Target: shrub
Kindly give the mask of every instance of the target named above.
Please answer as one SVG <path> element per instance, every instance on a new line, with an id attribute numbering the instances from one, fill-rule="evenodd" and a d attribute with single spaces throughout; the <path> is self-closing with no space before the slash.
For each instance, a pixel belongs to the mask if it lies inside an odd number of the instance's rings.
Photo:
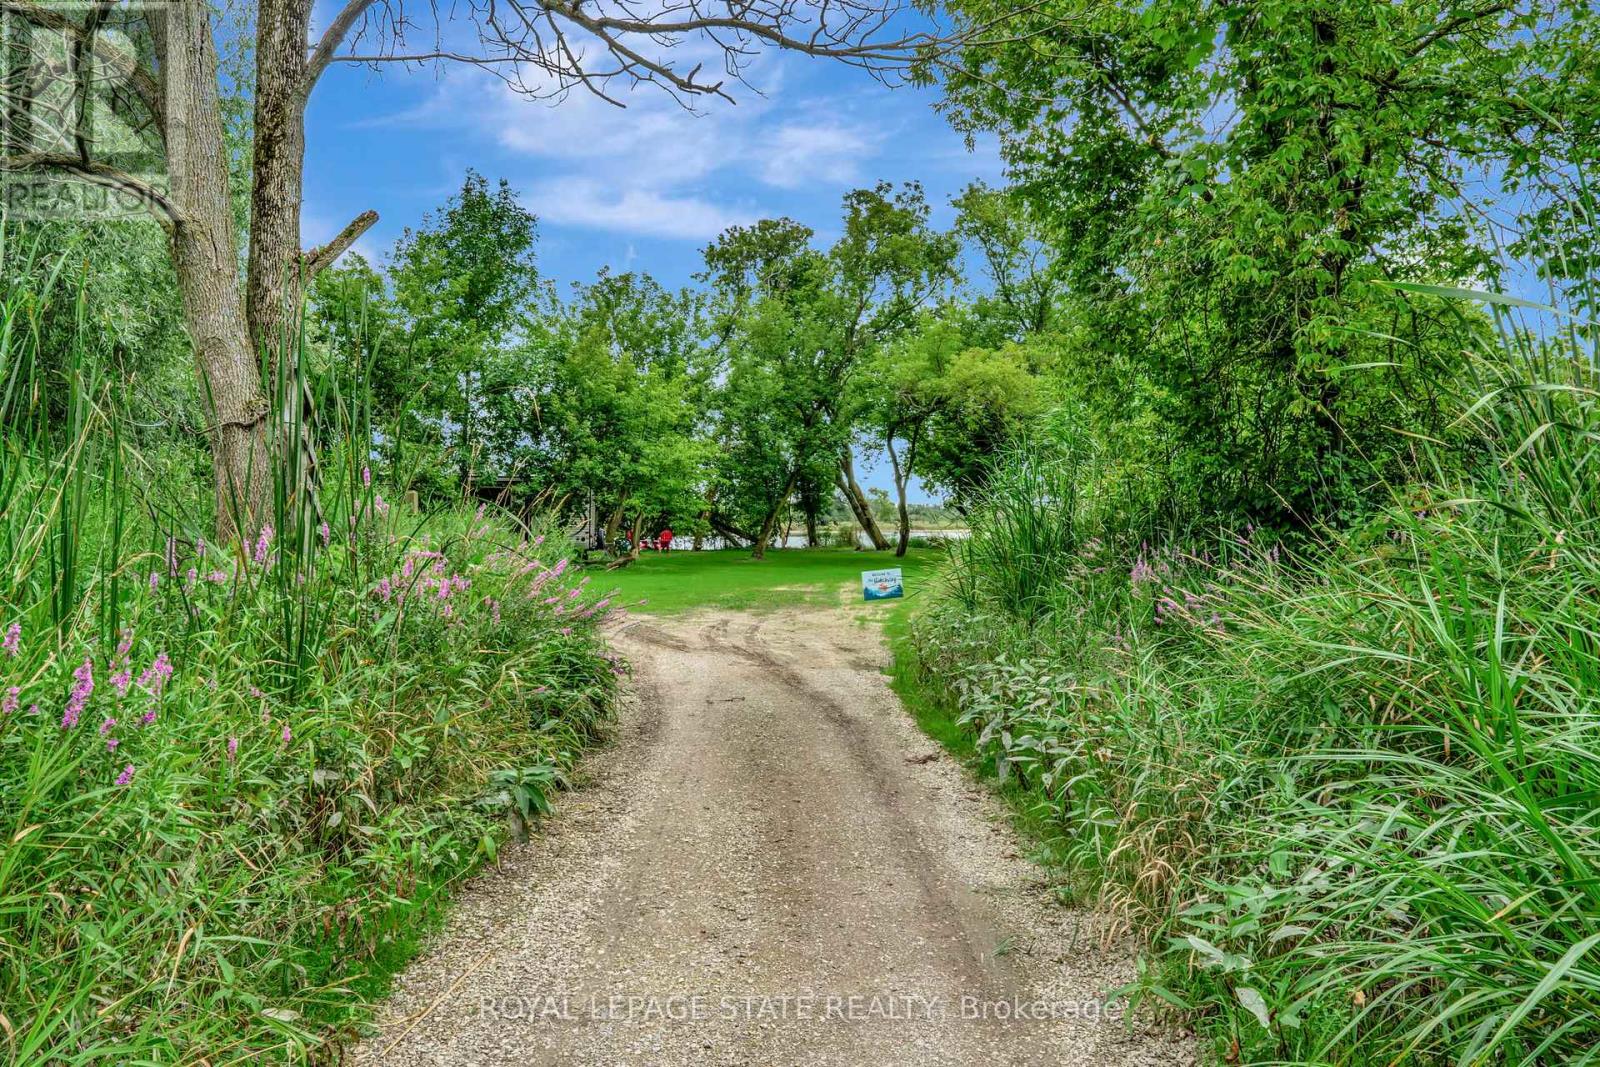
<path id="1" fill-rule="evenodd" d="M 619 608 L 568 567 L 570 547 L 559 534 L 524 529 L 485 512 L 418 515 L 385 503 L 348 431 L 325 452 L 324 516 L 289 506 L 288 477 L 276 471 L 273 521 L 246 545 L 209 544 L 187 516 L 210 508 L 151 479 L 86 351 L 70 352 L 64 376 L 42 377 L 27 322 L 42 288 L 0 303 L 0 801 L 0 1040 L 11 1063 L 327 1060 L 455 883 L 494 852 L 506 833 L 539 814 L 611 709 L 617 672 L 596 631 Z M 41 397 L 60 404 L 40 418 Z"/>
<path id="2" fill-rule="evenodd" d="M 916 622 L 912 640 L 928 683 L 945 676 L 988 766 L 1026 781 L 1060 825 L 1070 887 L 1116 914 L 1149 948 L 1133 995 L 1205 1018 L 1221 1057 L 1248 1061 L 1578 1063 L 1600 1042 L 1600 880 L 1594 797 L 1600 794 L 1600 641 L 1590 609 L 1600 591 L 1600 499 L 1589 471 L 1600 454 L 1600 410 L 1592 371 L 1554 346 L 1489 358 L 1476 365 L 1482 390 L 1458 423 L 1477 438 L 1483 462 L 1465 476 L 1420 476 L 1359 527 L 1285 548 L 1248 529 L 1199 545 L 1113 549 L 1057 541 L 1039 561 L 992 502 L 973 534 L 1005 548 L 960 555 L 951 598 Z"/>

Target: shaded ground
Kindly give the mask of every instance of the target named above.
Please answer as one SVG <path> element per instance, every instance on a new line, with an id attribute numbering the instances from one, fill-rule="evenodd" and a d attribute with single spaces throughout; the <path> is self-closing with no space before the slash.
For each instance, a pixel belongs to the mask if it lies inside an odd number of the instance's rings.
<path id="1" fill-rule="evenodd" d="M 407 972 L 381 1016 L 381 1031 L 358 1054 L 363 1062 L 393 1064 L 873 1064 L 1188 1064 L 1190 1045 L 1127 1029 L 1103 1011 L 1103 994 L 1128 978 L 1129 960 L 1103 951 L 1087 917 L 1048 904 L 1034 868 L 1019 856 L 1004 811 L 917 731 L 883 681 L 886 656 L 877 632 L 842 608 L 814 608 L 760 615 L 724 611 L 633 621 L 617 637 L 635 666 L 637 699 L 624 717 L 618 743 L 594 758 L 592 782 L 569 797 L 545 832 L 467 890 L 435 947 Z"/>

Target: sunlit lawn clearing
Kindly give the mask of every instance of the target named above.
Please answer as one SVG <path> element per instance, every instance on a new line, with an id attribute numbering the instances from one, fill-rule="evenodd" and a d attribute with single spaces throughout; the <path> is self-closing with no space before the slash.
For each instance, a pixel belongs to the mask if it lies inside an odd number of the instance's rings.
<path id="1" fill-rule="evenodd" d="M 644 554 L 636 564 L 611 572 L 595 566 L 593 582 L 605 589 L 618 588 L 617 600 L 631 611 L 658 614 L 672 614 L 701 609 L 771 609 L 808 604 L 824 605 L 857 604 L 865 611 L 887 614 L 916 599 L 925 590 L 945 552 L 941 549 L 913 549 L 898 560 L 892 552 L 864 552 L 841 548 L 793 549 L 770 550 L 764 560 L 753 560 L 748 550 L 686 551 Z M 907 599 L 861 604 L 861 571 L 900 567 L 904 574 Z"/>

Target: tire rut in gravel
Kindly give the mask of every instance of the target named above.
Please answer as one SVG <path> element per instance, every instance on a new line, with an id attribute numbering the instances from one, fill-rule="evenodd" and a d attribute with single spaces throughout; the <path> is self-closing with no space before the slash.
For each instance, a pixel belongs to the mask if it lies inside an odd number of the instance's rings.
<path id="1" fill-rule="evenodd" d="M 1037 869 L 1025 861 L 1002 807 L 918 733 L 881 676 L 886 657 L 878 630 L 843 608 L 757 614 L 726 612 L 634 621 L 615 636 L 635 670 L 634 694 L 613 744 L 590 759 L 590 781 L 566 798 L 538 836 L 464 890 L 447 926 L 398 983 L 358 1061 L 388 1064 L 894 1065 L 987 1064 L 1179 1065 L 1194 1062 L 1191 1045 L 1147 1028 L 1130 1029 L 1103 1009 L 1106 995 L 1132 974 L 1127 953 L 1101 949 L 1093 916 L 1052 905 Z M 1017 1019 L 1019 1004 L 1040 1018 Z"/>

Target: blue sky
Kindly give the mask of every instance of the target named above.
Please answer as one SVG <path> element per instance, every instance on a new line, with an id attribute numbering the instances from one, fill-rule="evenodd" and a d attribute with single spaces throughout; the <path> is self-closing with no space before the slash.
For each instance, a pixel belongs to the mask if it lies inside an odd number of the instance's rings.
<path id="1" fill-rule="evenodd" d="M 483 71 L 454 66 L 369 69 L 336 63 L 318 84 L 309 107 L 303 235 L 307 246 L 327 240 L 357 213 L 374 208 L 381 219 L 355 249 L 380 264 L 399 235 L 458 189 L 467 168 L 509 181 L 541 222 L 537 256 L 542 274 L 561 282 L 590 279 L 602 266 L 647 271 L 668 286 L 687 284 L 700 265 L 700 250 L 726 226 L 783 214 L 808 224 L 824 243 L 836 235 L 842 194 L 881 179 L 922 181 L 940 226 L 951 222 L 950 198 L 975 177 L 997 183 L 1003 174 L 995 142 L 981 141 L 972 152 L 935 111 L 936 92 L 908 87 L 888 88 L 857 69 L 808 57 L 765 55 L 747 72 L 754 89 L 735 88 L 736 104 L 703 100 L 699 115 L 649 85 L 623 95 L 625 110 L 578 91 L 559 102 L 519 98 Z M 890 489 L 886 460 L 863 454 L 863 481 Z M 930 499 L 917 485 L 912 500 Z"/>
<path id="2" fill-rule="evenodd" d="M 824 241 L 836 231 L 841 196 L 849 189 L 881 179 L 923 181 L 941 223 L 950 221 L 949 198 L 974 177 L 997 181 L 1002 169 L 992 140 L 971 151 L 932 109 L 936 93 L 911 87 L 887 88 L 851 67 L 797 56 L 766 56 L 752 67 L 753 90 L 736 88 L 737 104 L 704 100 L 697 116 L 651 86 L 623 94 L 626 110 L 577 91 L 559 103 L 518 98 L 487 73 L 456 67 L 366 69 L 336 64 L 318 85 L 309 108 L 304 236 L 309 244 L 324 240 L 358 212 L 375 208 L 382 219 L 357 247 L 381 260 L 399 233 L 458 189 L 467 168 L 510 181 L 540 221 L 539 261 L 544 275 L 564 281 L 591 277 L 599 267 L 646 270 L 668 285 L 687 283 L 699 264 L 699 250 L 727 225 L 784 214 L 812 226 Z"/>

